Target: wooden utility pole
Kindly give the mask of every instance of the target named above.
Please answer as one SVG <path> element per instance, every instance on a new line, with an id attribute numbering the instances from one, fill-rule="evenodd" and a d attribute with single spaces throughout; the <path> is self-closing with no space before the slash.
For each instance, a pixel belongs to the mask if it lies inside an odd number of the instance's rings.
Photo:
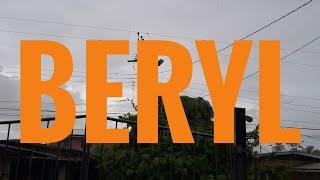
<path id="1" fill-rule="evenodd" d="M 235 142 L 233 150 L 233 155 L 234 163 L 232 163 L 232 179 L 235 180 L 246 180 L 247 178 L 247 163 L 246 142 L 246 120 L 245 109 L 243 108 L 235 108 L 234 118 L 235 126 Z"/>

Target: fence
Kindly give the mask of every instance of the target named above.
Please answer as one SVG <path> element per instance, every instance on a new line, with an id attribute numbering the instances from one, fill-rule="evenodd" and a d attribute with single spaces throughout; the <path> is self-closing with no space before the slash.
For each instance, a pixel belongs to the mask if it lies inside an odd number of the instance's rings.
<path id="1" fill-rule="evenodd" d="M 159 161 L 159 163 L 155 163 L 159 169 L 158 175 L 162 174 L 166 174 L 166 178 L 174 179 L 177 174 L 183 175 L 183 172 L 176 172 L 176 164 L 169 164 L 180 160 L 176 157 L 171 155 L 184 148 L 182 156 L 187 156 L 193 164 L 199 162 L 197 156 L 202 155 L 208 156 L 208 160 L 213 167 L 206 168 L 205 172 L 215 179 L 224 174 L 218 174 L 218 169 L 224 169 L 225 176 L 230 178 L 237 161 L 234 156 L 236 149 L 233 145 L 213 145 L 213 137 L 212 133 L 207 133 L 192 131 L 193 136 L 197 143 L 195 145 L 179 144 L 175 145 L 165 140 L 161 142 L 161 137 L 170 139 L 169 128 L 166 126 L 159 126 L 160 141 L 158 145 L 147 144 L 137 144 L 135 139 L 136 133 L 136 121 L 131 119 L 124 119 L 108 117 L 107 120 L 114 122 L 116 129 L 121 124 L 130 129 L 130 143 L 126 145 L 94 144 L 87 144 L 85 140 L 85 130 L 75 133 L 76 129 L 73 130 L 69 137 L 62 141 L 52 144 L 20 144 L 19 140 L 17 135 L 12 135 L 12 126 L 21 124 L 19 120 L 13 121 L 4 121 L 0 122 L 0 126 L 7 126 L 5 139 L 1 141 L 0 146 L 4 166 L 8 167 L 2 167 L 2 174 L 8 179 L 26 179 L 30 180 L 41 179 L 50 179 L 54 180 L 59 179 L 79 179 L 83 180 L 92 179 L 103 179 L 107 177 L 114 177 L 118 176 L 126 177 L 131 175 L 137 178 L 142 178 L 149 175 L 144 172 L 139 174 L 138 170 L 133 170 L 131 174 L 128 169 L 120 175 L 112 171 L 104 172 L 103 162 L 110 162 L 114 165 L 117 164 L 117 151 L 124 149 L 131 153 L 126 155 L 130 162 L 135 162 L 133 165 L 141 166 L 141 158 L 136 161 L 135 156 L 139 156 L 146 151 L 151 151 L 151 155 L 157 154 L 159 157 L 149 157 L 150 160 Z M 202 172 L 196 170 L 196 168 L 190 169 L 186 170 L 188 178 L 198 179 Z M 53 116 L 48 118 L 43 118 L 42 121 L 48 128 L 55 119 Z M 84 119 L 87 115 L 78 115 L 75 119 Z M 167 156 L 161 160 L 160 156 Z M 160 163 L 165 164 L 163 169 Z M 110 156 L 111 152 L 115 153 Z M 162 162 L 163 159 L 166 163 Z M 124 167 L 125 165 L 119 164 Z"/>

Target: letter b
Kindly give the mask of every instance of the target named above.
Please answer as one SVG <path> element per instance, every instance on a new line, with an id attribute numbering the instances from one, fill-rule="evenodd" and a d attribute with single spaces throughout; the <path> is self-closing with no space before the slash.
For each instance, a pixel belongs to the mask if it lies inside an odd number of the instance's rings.
<path id="1" fill-rule="evenodd" d="M 62 140 L 69 135 L 74 125 L 75 117 L 75 106 L 71 95 L 65 90 L 60 87 L 59 86 L 65 83 L 72 75 L 72 58 L 67 48 L 61 44 L 50 41 L 29 41 L 21 41 L 21 80 L 20 85 L 21 107 L 21 143 L 53 143 Z M 47 128 L 41 127 L 41 94 L 45 94 L 52 97 L 56 106 L 56 117 L 51 127 Z M 41 57 L 44 53 L 52 57 L 54 66 L 54 72 L 50 80 L 45 81 L 41 81 Z"/>

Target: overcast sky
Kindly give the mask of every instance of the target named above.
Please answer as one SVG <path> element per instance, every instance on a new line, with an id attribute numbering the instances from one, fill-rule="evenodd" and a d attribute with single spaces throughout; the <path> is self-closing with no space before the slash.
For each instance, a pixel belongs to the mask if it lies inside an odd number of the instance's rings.
<path id="1" fill-rule="evenodd" d="M 251 0 L 234 1 L 228 0 L 204 0 L 200 1 L 170 0 L 155 1 L 147 0 L 132 1 L 128 0 L 96 0 L 87 1 L 71 0 L 67 1 L 57 0 L 53 1 L 35 0 L 22 1 L 14 0 L 1 0 L 0 5 L 0 90 L 0 107 L 19 107 L 19 82 L 20 40 L 33 39 L 41 39 L 57 41 L 67 46 L 72 53 L 74 65 L 73 80 L 64 86 L 72 93 L 78 105 L 77 109 L 80 113 L 85 110 L 83 104 L 85 100 L 85 43 L 86 39 L 121 39 L 130 40 L 130 54 L 110 58 L 108 70 L 109 81 L 125 81 L 124 88 L 124 99 L 128 98 L 136 100 L 134 80 L 133 81 L 136 65 L 125 62 L 135 56 L 137 32 L 141 32 L 145 39 L 156 39 L 177 41 L 189 49 L 194 61 L 198 59 L 194 39 L 206 39 L 215 40 L 219 49 L 238 39 L 243 37 L 307 2 L 302 0 L 265 0 L 261 1 Z M 320 85 L 317 80 L 320 75 L 320 41 L 317 41 L 288 58 L 281 66 L 281 98 L 282 104 L 281 117 L 283 126 L 320 128 L 318 121 L 320 116 Z M 245 74 L 249 74 L 258 70 L 258 50 L 259 40 L 270 39 L 281 40 L 281 54 L 284 56 L 320 35 L 320 2 L 315 0 L 312 3 L 251 37 L 255 44 L 252 49 L 250 58 Z M 258 76 L 253 76 L 242 83 L 242 90 L 236 106 L 247 108 L 247 114 L 254 117 L 257 124 L 258 108 Z M 192 84 L 184 94 L 195 96 L 205 95 L 207 90 L 200 64 L 196 63 L 193 68 L 194 70 Z M 127 111 L 134 111 L 129 102 L 120 102 L 112 101 L 113 106 L 108 111 L 114 116 Z M 318 141 L 320 137 L 320 131 L 303 130 L 303 135 L 312 135 L 312 138 L 303 136 L 303 145 L 314 145 L 320 148 Z M 0 110 L 0 120 L 18 119 L 19 111 Z M 221 67 L 224 73 L 229 63 L 230 48 L 219 54 Z M 50 77 L 52 65 L 49 57 L 44 57 L 43 70 L 44 78 Z M 165 71 L 170 69 L 170 62 L 166 59 L 165 63 L 158 70 Z M 160 79 L 163 81 L 169 78 L 170 72 L 160 74 Z M 46 109 L 53 109 L 48 103 Z M 78 129 L 84 123 L 77 123 Z M 248 129 L 252 129 L 253 125 L 248 125 Z M 6 127 L 0 127 L 5 131 Z M 47 113 L 43 116 L 51 114 Z"/>

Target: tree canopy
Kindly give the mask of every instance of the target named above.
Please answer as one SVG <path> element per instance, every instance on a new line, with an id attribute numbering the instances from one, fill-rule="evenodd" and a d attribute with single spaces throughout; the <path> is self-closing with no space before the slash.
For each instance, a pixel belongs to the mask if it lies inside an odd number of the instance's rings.
<path id="1" fill-rule="evenodd" d="M 136 126 L 130 126 L 130 144 L 116 144 L 100 146 L 97 148 L 97 152 L 101 157 L 102 160 L 99 166 L 104 174 L 105 179 L 124 178 L 151 179 L 191 179 L 230 179 L 231 155 L 231 145 L 225 144 L 214 144 L 212 137 L 194 136 L 196 144 L 173 144 L 171 138 L 170 132 L 165 130 L 159 130 L 159 144 L 136 144 Z M 213 128 L 213 118 L 214 114 L 210 103 L 201 97 L 193 98 L 182 95 L 181 99 L 191 130 L 212 134 Z M 167 126 L 167 120 L 164 107 L 161 98 L 159 98 L 158 115 L 159 121 L 159 125 Z M 257 131 L 251 134 L 248 140 L 250 146 L 254 146 L 252 139 L 255 141 Z M 120 118 L 136 121 L 136 116 L 130 115 L 122 115 Z"/>

